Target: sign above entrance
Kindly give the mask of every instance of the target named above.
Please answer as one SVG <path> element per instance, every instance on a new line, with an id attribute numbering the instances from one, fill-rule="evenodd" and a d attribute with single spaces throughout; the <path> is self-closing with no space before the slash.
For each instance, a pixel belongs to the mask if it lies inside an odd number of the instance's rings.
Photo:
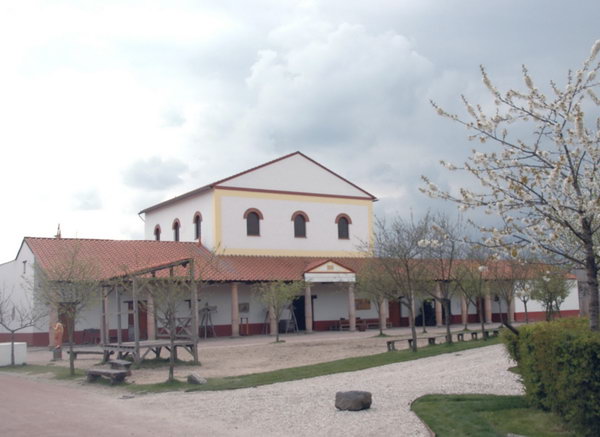
<path id="1" fill-rule="evenodd" d="M 354 271 L 332 260 L 328 260 L 326 261 L 318 262 L 308 266 L 304 274 L 305 281 L 310 282 L 356 282 L 356 276 Z"/>

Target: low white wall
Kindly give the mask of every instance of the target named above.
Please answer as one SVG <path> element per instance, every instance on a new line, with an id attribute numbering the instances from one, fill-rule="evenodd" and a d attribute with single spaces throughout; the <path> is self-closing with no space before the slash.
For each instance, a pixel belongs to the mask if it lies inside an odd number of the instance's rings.
<path id="1" fill-rule="evenodd" d="M 26 363 L 27 347 L 27 343 L 23 342 L 15 342 L 14 345 L 15 361 L 15 365 L 21 365 Z M 11 342 L 5 343 L 0 343 L 0 366 L 7 366 L 11 365 Z"/>

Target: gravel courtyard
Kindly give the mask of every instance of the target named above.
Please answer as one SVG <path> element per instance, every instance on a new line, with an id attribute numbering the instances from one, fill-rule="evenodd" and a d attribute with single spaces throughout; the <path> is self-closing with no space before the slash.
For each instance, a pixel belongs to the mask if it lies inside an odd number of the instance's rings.
<path id="1" fill-rule="evenodd" d="M 85 384 L 48 382 L 38 377 L 35 382 L 39 388 L 39 396 L 32 397 L 26 390 L 15 388 L 13 395 L 0 397 L 0 422 L 7 426 L 13 436 L 31 435 L 16 423 L 24 423 L 28 429 L 46 415 L 59 418 L 61 426 L 55 430 L 45 426 L 43 435 L 75 436 L 64 430 L 85 430 L 86 435 L 123 435 L 142 435 L 149 432 L 161 435 L 238 436 L 245 435 L 284 436 L 293 434 L 297 436 L 373 436 L 392 433 L 402 436 L 427 436 L 427 431 L 410 409 L 410 402 L 426 393 L 465 393 L 520 394 L 522 389 L 517 376 L 507 370 L 511 365 L 501 345 L 487 347 L 353 372 L 233 391 L 153 394 L 122 399 L 123 390 Z M 367 390 L 373 393 L 373 404 L 370 410 L 359 412 L 339 412 L 334 407 L 335 392 L 342 390 Z M 12 382 L 27 384 L 34 382 L 31 378 L 15 377 L 4 373 L 0 375 L 4 388 L 8 377 Z M 372 339 L 372 333 L 355 335 L 359 345 Z M 244 342 L 235 340 L 228 349 L 243 348 Z M 373 348 L 365 354 L 381 352 L 382 343 Z M 45 391 L 56 400 L 49 402 L 42 396 Z M 260 351 L 261 346 L 270 347 L 260 342 L 251 348 Z M 325 335 L 314 344 L 330 342 Z M 214 343 L 215 351 L 227 347 Z M 85 414 L 91 408 L 99 414 Z M 77 405 L 74 412 L 67 407 Z M 289 339 L 287 344 L 293 345 L 294 339 Z M 36 402 L 42 403 L 36 410 Z M 10 414 L 11 410 L 20 414 Z"/>

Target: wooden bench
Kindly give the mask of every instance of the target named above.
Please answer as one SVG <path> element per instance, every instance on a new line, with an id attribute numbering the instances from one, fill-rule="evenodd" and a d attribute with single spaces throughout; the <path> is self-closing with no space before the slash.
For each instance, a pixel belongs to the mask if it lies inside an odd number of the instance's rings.
<path id="1" fill-rule="evenodd" d="M 86 371 L 87 377 L 87 382 L 94 382 L 100 377 L 106 377 L 110 379 L 112 386 L 118 383 L 122 383 L 129 374 L 129 370 L 122 370 L 103 368 L 91 368 Z"/>
<path id="2" fill-rule="evenodd" d="M 457 333 L 457 341 L 462 342 L 460 341 L 464 341 L 464 333 Z"/>
<path id="3" fill-rule="evenodd" d="M 108 363 L 110 365 L 111 369 L 118 370 L 123 370 L 127 371 L 127 376 L 131 376 L 131 372 L 130 368 L 133 363 L 132 361 L 117 359 L 115 360 L 109 360 Z"/>
<path id="4" fill-rule="evenodd" d="M 471 339 L 473 340 L 477 340 L 478 338 L 478 333 L 476 332 L 471 332 Z"/>
<path id="5" fill-rule="evenodd" d="M 102 351 L 82 350 L 73 350 L 73 355 L 76 360 L 78 355 L 103 355 L 107 352 Z M 110 355 L 114 354 L 114 351 L 110 351 L 109 354 Z M 71 354 L 71 351 L 67 350 L 67 353 Z"/>
<path id="6" fill-rule="evenodd" d="M 395 344 L 397 340 L 391 340 L 386 342 L 387 343 L 387 347 L 388 351 L 395 351 L 397 350 L 395 346 Z M 411 344 L 412 340 L 413 339 L 409 339 L 409 345 Z"/>

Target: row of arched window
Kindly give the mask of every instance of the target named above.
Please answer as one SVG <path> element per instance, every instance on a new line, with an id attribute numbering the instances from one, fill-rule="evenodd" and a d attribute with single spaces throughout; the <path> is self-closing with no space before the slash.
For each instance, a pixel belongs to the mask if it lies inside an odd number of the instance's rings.
<path id="1" fill-rule="evenodd" d="M 247 232 L 247 236 L 260 236 L 260 222 L 263 218 L 263 214 L 256 208 L 249 208 L 244 214 L 244 219 L 246 220 Z M 294 238 L 306 238 L 306 223 L 309 222 L 309 217 L 304 211 L 297 211 L 292 214 L 291 219 L 294 225 Z M 335 222 L 338 228 L 338 239 L 349 239 L 349 226 L 352 222 L 349 216 L 343 213 L 341 213 L 336 217 Z"/>
<path id="2" fill-rule="evenodd" d="M 243 217 L 246 221 L 247 236 L 260 236 L 260 222 L 264 217 L 260 210 L 255 208 L 251 208 L 245 211 Z M 294 238 L 306 238 L 306 223 L 310 221 L 308 215 L 302 211 L 297 211 L 292 214 L 291 219 L 294 225 Z M 338 239 L 349 239 L 349 225 L 353 223 L 347 214 L 342 213 L 337 216 L 335 220 L 338 230 Z M 195 240 L 201 240 L 201 227 L 202 217 L 200 213 L 196 212 L 193 217 L 194 235 Z M 172 223 L 173 241 L 180 241 L 180 235 L 181 223 L 177 217 Z M 161 241 L 161 229 L 160 225 L 156 225 L 154 229 L 154 237 L 156 241 Z"/>
<path id="3" fill-rule="evenodd" d="M 202 217 L 200 213 L 196 212 L 194 215 L 192 223 L 194 228 L 194 240 L 201 240 L 201 227 Z M 177 217 L 172 224 L 173 237 L 173 241 L 180 241 L 180 233 L 181 223 Z M 160 241 L 161 237 L 161 229 L 160 225 L 156 225 L 154 229 L 154 237 L 156 241 Z"/>

